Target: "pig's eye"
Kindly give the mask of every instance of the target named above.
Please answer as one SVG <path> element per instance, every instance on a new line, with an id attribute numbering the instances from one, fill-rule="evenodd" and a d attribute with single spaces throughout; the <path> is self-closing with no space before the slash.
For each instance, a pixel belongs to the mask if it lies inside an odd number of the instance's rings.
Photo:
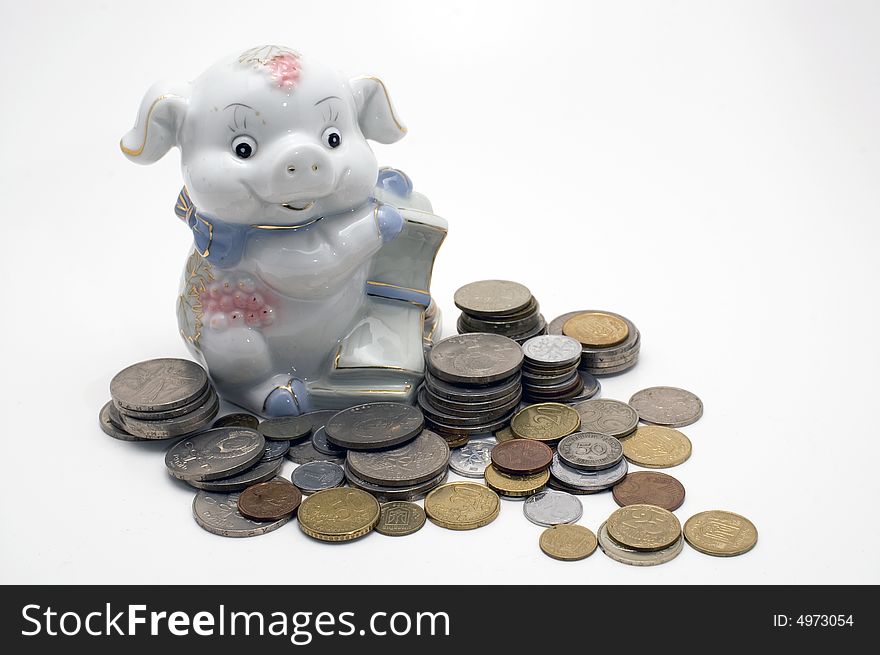
<path id="1" fill-rule="evenodd" d="M 239 135 L 232 140 L 232 149 L 236 156 L 241 159 L 247 159 L 255 154 L 257 147 L 255 140 L 249 136 L 245 135 Z"/>
<path id="2" fill-rule="evenodd" d="M 334 149 L 341 145 L 341 133 L 336 127 L 329 127 L 323 132 L 322 139 L 325 146 L 329 148 Z"/>

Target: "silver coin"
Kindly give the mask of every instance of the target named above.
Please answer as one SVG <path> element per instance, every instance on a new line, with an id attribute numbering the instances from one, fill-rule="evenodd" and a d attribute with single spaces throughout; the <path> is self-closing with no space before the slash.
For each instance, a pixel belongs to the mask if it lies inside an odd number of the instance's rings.
<path id="1" fill-rule="evenodd" d="M 329 442 L 327 438 L 326 432 L 324 427 L 320 427 L 313 431 L 311 437 L 311 442 L 315 450 L 326 455 L 344 457 L 347 450 Z"/>
<path id="2" fill-rule="evenodd" d="M 310 438 L 305 441 L 292 445 L 285 455 L 286 458 L 298 464 L 304 464 L 316 461 L 327 461 L 341 465 L 345 461 L 344 457 L 329 455 L 320 452 L 315 449 Z"/>
<path id="3" fill-rule="evenodd" d="M 683 548 L 683 537 L 679 537 L 671 546 L 658 551 L 640 551 L 629 548 L 613 540 L 608 533 L 606 524 L 604 521 L 597 532 L 599 545 L 603 552 L 611 558 L 619 562 L 635 566 L 650 566 L 662 564 L 670 561 L 679 555 Z"/>
<path id="4" fill-rule="evenodd" d="M 515 335 L 511 335 L 510 338 L 518 343 L 521 347 L 525 342 L 534 337 L 547 334 L 547 324 L 543 315 L 539 314 L 538 317 L 539 320 L 535 328 Z"/>
<path id="5" fill-rule="evenodd" d="M 116 439 L 126 441 L 151 441 L 151 440 L 136 436 L 129 433 L 114 423 L 111 419 L 111 409 L 113 405 L 112 401 L 108 401 L 102 408 L 99 414 L 99 425 L 104 433 Z"/>
<path id="6" fill-rule="evenodd" d="M 324 461 L 315 461 L 298 466 L 291 475 L 291 480 L 303 493 L 310 494 L 325 489 L 334 488 L 342 485 L 345 479 L 344 470 L 340 465 Z"/>
<path id="7" fill-rule="evenodd" d="M 462 332 L 485 332 L 505 335 L 521 333 L 533 329 L 540 321 L 537 303 L 530 310 L 508 317 L 500 317 L 492 319 L 481 319 L 465 313 L 461 314 L 457 322 L 459 328 L 463 328 Z"/>
<path id="8" fill-rule="evenodd" d="M 121 414 L 122 421 L 127 431 L 138 436 L 151 439 L 168 439 L 198 432 L 208 427 L 219 410 L 219 399 L 212 389 L 207 403 L 193 412 L 184 416 L 168 419 L 149 421 L 133 418 L 125 414 Z"/>
<path id="9" fill-rule="evenodd" d="M 482 401 L 469 401 L 463 402 L 450 400 L 433 394 L 428 386 L 420 387 L 425 390 L 427 400 L 430 406 L 435 407 L 450 413 L 481 414 L 492 411 L 516 401 L 518 401 L 522 393 L 522 389 L 519 385 L 509 394 L 497 399 L 486 402 Z"/>
<path id="10" fill-rule="evenodd" d="M 643 389 L 633 395 L 629 402 L 638 414 L 641 420 L 645 422 L 675 428 L 687 426 L 697 421 L 703 415 L 703 403 L 695 394 L 680 388 L 661 386 Z"/>
<path id="11" fill-rule="evenodd" d="M 212 425 L 213 428 L 222 427 L 244 427 L 252 429 L 258 429 L 260 421 L 257 417 L 251 414 L 238 412 L 238 413 L 227 414 L 216 419 Z"/>
<path id="12" fill-rule="evenodd" d="M 313 423 L 314 417 L 307 414 L 305 415 L 273 418 L 262 421 L 256 429 L 268 440 L 284 440 L 292 442 L 298 442 L 305 439 L 311 435 L 313 428 Z"/>
<path id="13" fill-rule="evenodd" d="M 208 383 L 207 373 L 201 366 L 192 361 L 172 358 L 161 358 L 138 363 L 127 367 L 115 375 L 110 384 L 111 395 L 118 406 L 137 411 L 149 412 L 170 410 L 187 404 L 202 394 Z"/>
<path id="14" fill-rule="evenodd" d="M 470 426 L 458 426 L 443 422 L 438 421 L 428 416 L 425 418 L 425 422 L 428 427 L 442 436 L 459 436 L 463 437 L 481 434 L 491 433 L 509 425 L 511 419 L 521 405 L 521 403 L 508 414 L 493 422 L 480 425 Z"/>
<path id="15" fill-rule="evenodd" d="M 262 461 L 242 472 L 232 476 L 209 481 L 187 480 L 188 484 L 196 488 L 219 493 L 228 493 L 236 491 L 241 491 L 248 487 L 274 478 L 279 471 L 282 464 L 282 460 Z"/>
<path id="16" fill-rule="evenodd" d="M 429 371 L 425 371 L 425 386 L 432 395 L 458 402 L 488 402 L 508 396 L 518 390 L 521 384 L 521 376 L 518 371 L 510 377 L 493 384 L 476 387 L 471 387 L 450 383 L 433 376 Z"/>
<path id="17" fill-rule="evenodd" d="M 290 447 L 290 441 L 266 440 L 266 443 L 263 456 L 261 461 L 272 461 L 280 459 L 286 454 Z"/>
<path id="18" fill-rule="evenodd" d="M 475 333 L 448 337 L 435 344 L 427 356 L 427 365 L 434 376 L 452 383 L 476 385 L 484 385 L 503 380 L 518 372 L 522 364 L 523 354 L 521 347 L 513 341 L 503 336 L 485 333 Z"/>
<path id="19" fill-rule="evenodd" d="M 166 467 L 171 475 L 182 480 L 211 480 L 228 477 L 249 468 L 262 458 L 265 447 L 265 439 L 256 431 L 245 428 L 215 428 L 191 437 L 184 438 L 169 448 L 165 457 Z"/>
<path id="20" fill-rule="evenodd" d="M 526 518 L 537 525 L 548 527 L 561 524 L 573 523 L 581 518 L 583 510 L 581 501 L 576 497 L 568 493 L 552 490 L 543 490 L 527 498 L 524 503 L 523 511 Z"/>
<path id="21" fill-rule="evenodd" d="M 573 406 L 580 416 L 581 421 L 580 430 L 587 432 L 596 432 L 610 435 L 619 438 L 632 433 L 638 425 L 639 417 L 636 411 L 627 404 L 620 401 L 609 399 L 591 399 Z"/>
<path id="22" fill-rule="evenodd" d="M 306 413 L 301 416 L 308 419 L 311 423 L 313 432 L 321 427 L 325 427 L 327 422 L 341 410 L 337 410 L 320 410 Z"/>
<path id="23" fill-rule="evenodd" d="M 546 365 L 557 365 L 563 368 L 567 365 L 577 365 L 580 361 L 582 353 L 582 347 L 579 341 L 567 336 L 550 334 L 534 337 L 525 342 L 522 346 L 526 362 L 534 362 Z"/>
<path id="24" fill-rule="evenodd" d="M 154 421 L 178 418 L 190 414 L 206 405 L 216 394 L 214 388 L 210 384 L 205 387 L 203 392 L 192 401 L 174 409 L 163 411 L 139 411 L 128 409 L 115 404 L 120 413 L 129 418 L 147 421 Z"/>
<path id="25" fill-rule="evenodd" d="M 348 451 L 346 459 L 347 466 L 354 475 L 368 483 L 385 487 L 404 487 L 416 485 L 435 478 L 446 470 L 450 455 L 449 447 L 444 439 L 430 430 L 425 429 L 415 439 L 397 447 L 380 451 Z"/>
<path id="26" fill-rule="evenodd" d="M 595 376 L 610 376 L 625 372 L 634 367 L 639 362 L 637 357 L 625 363 L 617 366 L 602 368 L 596 368 L 586 367 L 583 369 Z"/>
<path id="27" fill-rule="evenodd" d="M 595 397 L 601 392 L 601 383 L 594 375 L 579 368 L 578 372 L 584 384 L 582 392 L 575 397 L 564 402 L 570 404 L 575 404 Z"/>
<path id="28" fill-rule="evenodd" d="M 214 534 L 227 537 L 250 537 L 262 535 L 277 529 L 286 523 L 292 518 L 292 514 L 276 521 L 254 521 L 245 517 L 239 512 L 237 503 L 241 492 L 221 493 L 200 490 L 194 498 L 192 509 L 195 520 L 202 528 Z M 284 480 L 278 476 L 277 480 Z"/>
<path id="29" fill-rule="evenodd" d="M 423 387 L 417 398 L 419 406 L 425 416 L 437 422 L 464 427 L 484 424 L 489 421 L 494 421 L 508 414 L 519 404 L 520 396 L 516 396 L 505 404 L 492 410 L 476 412 L 447 410 L 433 406 L 427 397 L 427 393 Z"/>
<path id="30" fill-rule="evenodd" d="M 594 432 L 577 432 L 563 438 L 558 444 L 557 452 L 561 460 L 566 464 L 577 469 L 587 471 L 595 471 L 608 468 L 617 464 L 623 457 L 623 449 L 620 441 L 616 438 L 606 434 Z"/>
<path id="31" fill-rule="evenodd" d="M 627 474 L 628 469 L 627 460 L 623 459 L 612 467 L 596 471 L 583 471 L 569 466 L 562 461 L 558 453 L 554 453 L 550 468 L 551 475 L 565 485 L 571 488 L 588 491 L 599 491 L 609 488 L 618 482 Z"/>
<path id="32" fill-rule="evenodd" d="M 471 441 L 462 447 L 452 450 L 449 459 L 449 468 L 460 476 L 475 478 L 482 478 L 486 469 L 491 462 L 491 452 L 494 447 L 495 443 L 483 441 Z"/>
<path id="33" fill-rule="evenodd" d="M 458 289 L 454 295 L 454 304 L 463 311 L 478 315 L 512 314 L 527 307 L 532 299 L 532 295 L 528 288 L 521 284 L 515 282 L 503 280 L 483 280 L 468 284 Z"/>
<path id="34" fill-rule="evenodd" d="M 375 402 L 358 405 L 339 412 L 329 420 L 324 428 L 325 437 L 330 444 L 345 448 L 359 450 L 373 450 L 395 446 L 411 440 L 421 432 L 424 426 L 424 419 L 421 411 L 412 405 L 394 402 Z M 323 450 L 317 443 L 318 450 Z"/>
<path id="35" fill-rule="evenodd" d="M 346 463 L 344 467 L 346 478 L 351 486 L 366 491 L 376 497 L 379 502 L 386 502 L 396 500 L 416 500 L 422 498 L 433 489 L 443 483 L 447 477 L 447 470 L 445 469 L 437 477 L 415 485 L 396 487 L 377 485 L 364 480 L 355 475 Z"/>

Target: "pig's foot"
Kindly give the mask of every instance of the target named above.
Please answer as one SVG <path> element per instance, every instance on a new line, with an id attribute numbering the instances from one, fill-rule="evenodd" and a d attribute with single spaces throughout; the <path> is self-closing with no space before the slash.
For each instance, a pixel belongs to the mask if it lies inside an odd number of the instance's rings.
<path id="1" fill-rule="evenodd" d="M 310 398 L 303 380 L 285 375 L 283 376 L 275 376 L 271 382 L 271 389 L 265 396 L 262 407 L 262 414 L 269 417 L 295 416 L 312 410 Z"/>

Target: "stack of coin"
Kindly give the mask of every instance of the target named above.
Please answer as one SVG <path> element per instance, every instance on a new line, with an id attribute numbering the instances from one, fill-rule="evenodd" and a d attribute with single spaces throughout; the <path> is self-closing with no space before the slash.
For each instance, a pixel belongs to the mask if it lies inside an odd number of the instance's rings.
<path id="1" fill-rule="evenodd" d="M 194 362 L 180 359 L 164 358 L 137 363 L 122 370 L 111 380 L 110 389 L 112 400 L 103 407 L 100 414 L 100 424 L 105 433 L 115 438 L 132 441 L 175 438 L 198 432 L 210 426 L 219 409 L 219 399 L 204 369 Z"/>
<path id="2" fill-rule="evenodd" d="M 622 372 L 634 366 L 637 362 L 640 346 L 640 334 L 635 325 L 628 319 L 618 314 L 606 311 L 584 310 L 564 314 L 554 319 L 549 325 L 549 334 L 570 336 L 580 342 L 582 346 L 581 369 L 595 375 L 609 375 Z"/>
<path id="3" fill-rule="evenodd" d="M 446 439 L 450 447 L 463 446 L 472 435 L 492 432 L 507 426 L 520 401 L 522 393 L 520 370 L 523 359 L 522 348 L 509 338 L 494 334 L 479 333 L 453 336 L 436 343 L 426 356 L 427 369 L 424 386 L 419 390 L 418 403 L 424 415 L 426 426 Z"/>
<path id="4" fill-rule="evenodd" d="M 484 476 L 487 486 L 501 496 L 511 498 L 522 498 L 533 495 L 543 489 L 549 479 L 549 468 L 554 454 L 549 446 L 539 441 L 528 439 L 515 439 L 496 445 L 491 452 L 491 464 L 485 469 Z"/>
<path id="5" fill-rule="evenodd" d="M 584 392 L 584 381 L 578 369 L 581 361 L 582 346 L 576 339 L 562 335 L 541 335 L 527 340 L 522 347 L 524 355 L 522 375 L 523 399 L 532 402 L 550 401 L 563 402 L 579 397 Z"/>
<path id="6" fill-rule="evenodd" d="M 598 535 L 599 546 L 609 557 L 619 562 L 636 566 L 650 566 L 664 563 L 673 559 L 682 551 L 683 545 L 682 529 L 679 521 L 672 512 L 657 506 L 646 504 L 636 504 L 623 507 L 615 511 L 600 527 Z"/>
<path id="7" fill-rule="evenodd" d="M 497 334 L 511 338 L 521 344 L 532 337 L 546 333 L 547 327 L 545 319 L 539 312 L 539 304 L 527 287 L 519 283 L 502 280 L 484 280 L 468 284 L 455 291 L 454 300 L 457 307 L 462 310 L 457 326 L 459 334 L 480 332 Z"/>
<path id="8" fill-rule="evenodd" d="M 628 465 L 623 456 L 623 447 L 617 438 L 603 433 L 595 432 L 576 432 L 565 437 L 559 443 L 550 468 L 551 478 L 550 485 L 554 488 L 576 494 L 588 494 L 600 492 L 611 488 L 627 475 Z"/>

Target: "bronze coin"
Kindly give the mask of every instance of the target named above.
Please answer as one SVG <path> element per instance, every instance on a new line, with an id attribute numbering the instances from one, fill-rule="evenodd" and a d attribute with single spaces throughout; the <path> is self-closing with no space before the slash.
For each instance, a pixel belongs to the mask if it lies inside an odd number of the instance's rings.
<path id="1" fill-rule="evenodd" d="M 681 506 L 685 498 L 685 490 L 683 486 L 676 478 L 660 472 L 646 471 L 628 473 L 612 490 L 612 494 L 615 501 L 621 507 L 637 504 L 655 505 L 670 511 L 674 511 Z"/>
<path id="2" fill-rule="evenodd" d="M 499 471 L 512 475 L 532 475 L 545 470 L 550 466 L 554 452 L 546 444 L 530 439 L 514 439 L 497 444 L 492 450 L 491 459 L 493 464 Z"/>
<path id="3" fill-rule="evenodd" d="M 302 500 L 302 495 L 299 489 L 291 483 L 285 480 L 272 480 L 251 486 L 242 491 L 238 500 L 238 511 L 247 518 L 259 521 L 272 521 L 279 520 L 290 515 L 297 510 Z"/>

